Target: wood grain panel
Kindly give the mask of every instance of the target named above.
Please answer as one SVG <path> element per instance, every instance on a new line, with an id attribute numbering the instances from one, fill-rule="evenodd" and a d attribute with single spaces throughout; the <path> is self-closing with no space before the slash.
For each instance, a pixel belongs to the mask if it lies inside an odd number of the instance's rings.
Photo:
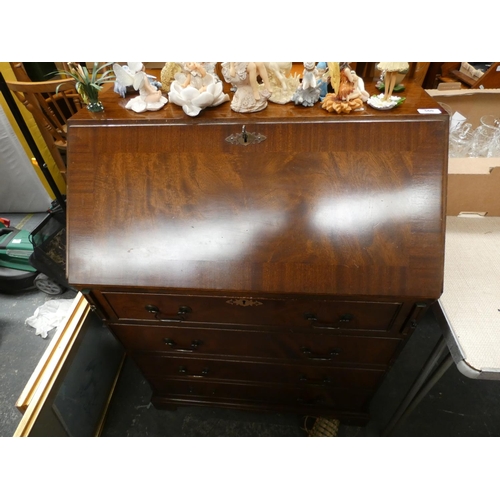
<path id="1" fill-rule="evenodd" d="M 126 325 L 112 325 L 112 330 L 128 350 L 155 352 L 194 354 L 200 356 L 216 356 L 259 359 L 270 359 L 276 361 L 292 360 L 309 361 L 319 365 L 325 364 L 336 365 L 342 364 L 384 366 L 389 363 L 400 343 L 399 339 L 338 335 L 327 333 L 308 334 L 300 333 L 247 332 L 232 330 L 221 330 L 205 328 L 186 328 Z"/>
<path id="2" fill-rule="evenodd" d="M 197 399 L 207 403 L 230 402 L 234 405 L 240 403 L 260 403 L 261 406 L 269 404 L 307 406 L 310 410 L 327 408 L 348 411 L 362 411 L 369 398 L 371 392 L 361 389 L 327 389 L 313 386 L 293 388 L 285 386 L 278 391 L 272 387 L 266 386 L 214 383 L 199 381 L 183 381 L 152 378 L 150 381 L 156 396 L 169 398 L 180 402 L 184 399 L 186 403 Z"/>
<path id="3" fill-rule="evenodd" d="M 70 233 L 69 240 L 70 282 L 100 285 L 155 286 L 258 291 L 285 293 L 301 291 L 308 293 L 418 295 L 437 296 L 441 291 L 442 241 L 434 239 L 432 233 L 442 233 L 442 220 L 443 120 L 423 124 L 416 121 L 389 122 L 332 120 L 328 123 L 314 121 L 286 124 L 277 122 L 257 124 L 268 137 L 263 143 L 248 147 L 229 145 L 224 139 L 235 126 L 204 121 L 200 126 L 170 125 L 82 127 L 74 124 L 70 152 L 72 190 L 68 197 Z M 409 265 L 412 257 L 427 252 L 434 247 L 433 273 L 424 274 Z M 81 144 L 93 144 L 92 153 L 80 155 Z M 331 279 L 317 279 L 325 270 Z M 332 279 L 347 270 L 342 280 Z M 372 280 L 364 277 L 369 267 Z"/>
<path id="4" fill-rule="evenodd" d="M 70 283 L 83 289 L 126 349 L 136 360 L 154 389 L 152 401 L 159 409 L 185 404 L 256 410 L 289 411 L 342 418 L 343 422 L 366 423 L 369 399 L 430 303 L 442 294 L 448 131 L 448 114 L 423 114 L 419 111 L 440 106 L 418 86 L 407 84 L 405 103 L 389 112 L 367 109 L 348 115 L 332 115 L 317 107 L 271 104 L 260 113 L 233 113 L 228 103 L 190 118 L 171 102 L 158 112 L 137 114 L 125 109 L 126 101 L 109 90 L 101 94 L 106 111 L 94 115 L 83 109 L 70 120 L 68 162 L 68 273 Z M 225 140 L 243 130 L 262 135 L 266 140 L 246 146 Z"/>
<path id="5" fill-rule="evenodd" d="M 186 381 L 203 379 L 211 381 L 230 381 L 244 383 L 254 383 L 276 385 L 287 384 L 296 387 L 306 387 L 310 385 L 321 386 L 326 388 L 341 387 L 350 387 L 370 389 L 375 389 L 384 374 L 384 370 L 334 367 L 303 364 L 282 364 L 258 362 L 249 363 L 238 360 L 223 360 L 203 359 L 183 356 L 161 356 L 137 353 L 133 353 L 134 360 L 146 376 L 156 376 L 161 373 L 165 379 L 177 379 Z"/>
<path id="6" fill-rule="evenodd" d="M 115 313 L 117 320 L 124 321 L 133 320 L 167 324 L 174 323 L 188 327 L 202 324 L 234 327 L 257 326 L 261 328 L 285 328 L 289 331 L 302 330 L 308 331 L 321 329 L 357 332 L 367 330 L 374 334 L 390 330 L 401 306 L 399 302 L 336 301 L 332 300 L 289 298 L 263 298 L 259 296 L 246 297 L 194 295 L 183 295 L 103 292 L 104 296 Z"/>

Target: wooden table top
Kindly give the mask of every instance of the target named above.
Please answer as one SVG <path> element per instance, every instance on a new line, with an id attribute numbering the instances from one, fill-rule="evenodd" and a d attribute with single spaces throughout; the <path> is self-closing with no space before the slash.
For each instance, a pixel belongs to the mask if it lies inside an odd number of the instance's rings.
<path id="1" fill-rule="evenodd" d="M 103 113 L 91 113 L 84 108 L 69 120 L 70 125 L 79 125 L 103 122 L 110 125 L 134 122 L 138 123 L 184 123 L 192 125 L 203 124 L 214 120 L 230 123 L 262 123 L 270 121 L 354 121 L 379 120 L 384 121 L 393 119 L 400 120 L 412 120 L 418 117 L 419 120 L 448 120 L 448 116 L 437 103 L 435 99 L 429 96 L 420 86 L 409 83 L 404 91 L 393 95 L 407 98 L 403 104 L 390 110 L 377 110 L 365 104 L 363 110 L 341 115 L 329 112 L 321 108 L 321 103 L 317 103 L 311 107 L 306 107 L 292 103 L 282 105 L 269 102 L 268 108 L 256 113 L 238 113 L 231 110 L 229 101 L 219 106 L 202 110 L 198 116 L 194 117 L 187 116 L 180 107 L 169 102 L 161 110 L 138 113 L 125 108 L 129 99 L 134 97 L 138 94 L 132 94 L 123 98 L 114 92 L 112 85 L 107 85 L 105 91 L 101 92 L 100 96 L 105 108 Z M 374 83 L 367 83 L 366 88 L 370 95 L 376 95 L 380 94 Z M 442 110 L 444 114 L 422 114 L 418 110 L 430 110 Z"/>

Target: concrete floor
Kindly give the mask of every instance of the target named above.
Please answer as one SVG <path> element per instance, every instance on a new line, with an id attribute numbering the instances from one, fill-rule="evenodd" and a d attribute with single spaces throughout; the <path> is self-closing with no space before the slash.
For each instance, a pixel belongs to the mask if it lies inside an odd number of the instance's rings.
<path id="1" fill-rule="evenodd" d="M 247 436 L 303 436 L 301 417 L 296 415 L 272 415 L 213 409 L 180 408 L 173 412 L 156 410 L 149 402 L 151 392 L 147 383 L 132 362 L 128 361 L 124 367 L 121 379 L 110 407 L 104 436 Z M 500 436 L 500 383 L 491 381 L 481 381 L 465 378 L 453 364 L 411 415 L 392 435 L 412 437 Z M 373 400 L 370 409 L 371 419 L 366 427 L 340 425 L 339 436 L 350 437 L 380 436 L 429 355 L 440 336 L 440 329 L 433 315 L 430 311 L 422 321 L 384 381 Z"/>
<path id="2" fill-rule="evenodd" d="M 45 339 L 35 334 L 35 329 L 25 324 L 25 320 L 34 313 L 36 309 L 45 302 L 54 298 L 35 289 L 13 294 L 0 294 L 0 432 L 0 436 L 12 436 L 21 418 L 19 411 L 15 408 L 15 404 L 37 364 L 50 342 L 51 334 Z M 75 294 L 72 290 L 56 298 L 72 298 Z"/>
<path id="3" fill-rule="evenodd" d="M 201 408 L 180 408 L 176 411 L 158 411 L 149 403 L 150 389 L 140 372 L 130 360 L 126 360 L 107 415 L 103 436 L 304 436 L 301 415 L 272 414 Z M 500 436 L 500 386 L 499 382 L 471 380 L 463 376 L 453 365 L 394 435 L 399 436 Z M 26 318 L 32 315 L 37 307 L 54 298 L 35 289 L 15 294 L 0 294 L 0 427 L 0 436 L 12 436 L 21 418 L 15 403 L 50 341 L 51 335 L 46 340 L 36 335 L 33 329 L 25 324 Z M 339 436 L 379 436 L 411 384 L 439 337 L 439 326 L 430 312 L 425 316 L 372 401 L 370 421 L 366 427 L 340 426 Z M 75 292 L 69 291 L 57 298 L 72 298 Z"/>

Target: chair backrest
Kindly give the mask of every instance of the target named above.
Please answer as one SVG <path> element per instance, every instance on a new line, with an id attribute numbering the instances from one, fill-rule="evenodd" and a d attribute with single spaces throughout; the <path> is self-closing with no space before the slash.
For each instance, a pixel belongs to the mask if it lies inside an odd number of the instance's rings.
<path id="1" fill-rule="evenodd" d="M 67 63 L 39 62 L 11 62 L 9 63 L 17 81 L 45 81 L 63 77 L 57 75 L 57 69 L 67 69 Z"/>
<path id="2" fill-rule="evenodd" d="M 32 114 L 53 157 L 64 178 L 66 173 L 66 165 L 61 153 L 65 156 L 67 145 L 67 120 L 81 108 L 82 104 L 72 79 L 61 79 L 42 82 L 20 81 L 7 81 L 6 84 L 19 100 Z"/>
<path id="3" fill-rule="evenodd" d="M 15 76 L 18 81 L 32 81 L 27 72 L 22 62 L 10 62 L 10 65 L 13 71 Z"/>

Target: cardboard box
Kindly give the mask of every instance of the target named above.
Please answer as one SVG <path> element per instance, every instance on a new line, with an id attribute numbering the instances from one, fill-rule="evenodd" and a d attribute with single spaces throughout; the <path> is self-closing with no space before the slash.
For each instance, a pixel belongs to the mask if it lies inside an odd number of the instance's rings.
<path id="1" fill-rule="evenodd" d="M 448 168 L 447 215 L 456 215 L 466 212 L 485 214 L 491 216 L 500 216 L 500 158 L 450 158 Z M 474 128 L 480 125 L 480 117 L 489 114 L 500 116 L 500 89 L 479 89 L 475 90 L 426 90 L 438 102 L 446 103 L 453 112 L 460 112 Z"/>

